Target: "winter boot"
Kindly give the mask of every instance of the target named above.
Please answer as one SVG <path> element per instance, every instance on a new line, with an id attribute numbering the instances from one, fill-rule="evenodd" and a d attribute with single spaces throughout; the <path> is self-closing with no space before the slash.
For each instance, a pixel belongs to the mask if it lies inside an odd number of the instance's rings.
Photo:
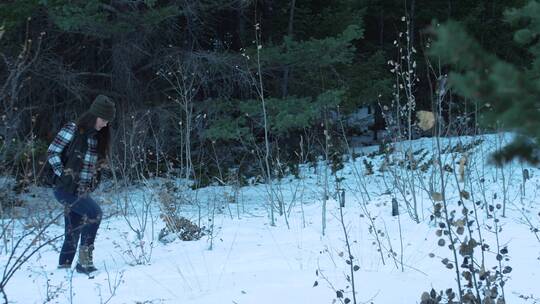
<path id="1" fill-rule="evenodd" d="M 76 266 L 76 271 L 80 273 L 84 273 L 88 274 L 97 270 L 93 263 L 93 253 L 94 247 L 95 246 L 92 245 L 88 246 L 81 246 L 79 250 L 79 260 Z"/>

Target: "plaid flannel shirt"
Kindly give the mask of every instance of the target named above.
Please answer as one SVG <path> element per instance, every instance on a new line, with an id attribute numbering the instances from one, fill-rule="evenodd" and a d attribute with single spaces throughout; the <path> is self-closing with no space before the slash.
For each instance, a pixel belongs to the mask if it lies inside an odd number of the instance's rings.
<path id="1" fill-rule="evenodd" d="M 77 127 L 75 123 L 70 122 L 64 125 L 48 148 L 48 160 L 57 176 L 61 176 L 64 170 L 61 158 L 61 153 L 73 139 Z M 89 144 L 83 160 L 83 165 L 80 172 L 79 179 L 79 185 L 78 189 L 79 193 L 86 192 L 92 188 L 93 182 L 93 178 L 95 174 L 97 159 L 97 140 L 92 137 L 88 137 L 87 143 Z"/>

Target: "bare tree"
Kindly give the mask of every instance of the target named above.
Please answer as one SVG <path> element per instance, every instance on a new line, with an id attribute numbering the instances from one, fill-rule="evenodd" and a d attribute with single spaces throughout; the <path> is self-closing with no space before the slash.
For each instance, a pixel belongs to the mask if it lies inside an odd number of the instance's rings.
<path id="1" fill-rule="evenodd" d="M 27 24 L 26 36 L 21 50 L 18 55 L 11 57 L 6 54 L 0 52 L 1 62 L 5 70 L 5 77 L 0 84 L 0 100 L 1 108 L 0 117 L 1 121 L 0 128 L 0 142 L 7 143 L 11 146 L 13 139 L 18 138 L 23 115 L 27 109 L 21 106 L 19 102 L 19 97 L 25 86 L 25 84 L 29 79 L 29 73 L 31 68 L 36 62 L 40 55 L 42 40 L 45 33 L 41 33 L 36 42 L 30 38 L 29 29 L 30 18 Z M 5 162 L 8 152 L 7 145 L 1 145 L 0 153 L 0 162 Z M 0 40 L 3 34 L 3 29 L 0 28 Z"/>

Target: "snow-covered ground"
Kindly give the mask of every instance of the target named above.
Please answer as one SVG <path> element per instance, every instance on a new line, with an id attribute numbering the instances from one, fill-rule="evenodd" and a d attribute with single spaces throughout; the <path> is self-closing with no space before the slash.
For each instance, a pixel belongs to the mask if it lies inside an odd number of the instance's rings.
<path id="1" fill-rule="evenodd" d="M 165 224 L 159 216 L 159 195 L 163 188 L 164 180 L 152 180 L 145 185 L 116 192 L 104 188 L 94 197 L 102 203 L 106 216 L 101 225 L 96 243 L 95 262 L 100 271 L 94 279 L 69 271 L 56 269 L 60 239 L 44 247 L 18 270 L 5 288 L 10 303 L 320 303 L 344 303 L 346 297 L 353 301 L 352 278 L 355 285 L 357 303 L 419 303 L 423 291 L 457 289 L 455 264 L 450 270 L 444 264 L 453 264 L 454 256 L 448 246 L 449 238 L 443 234 L 444 246 L 439 246 L 439 219 L 431 220 L 441 187 L 439 176 L 431 174 L 438 165 L 428 162 L 436 150 L 435 140 L 425 138 L 410 143 L 402 142 L 395 155 L 411 147 L 419 169 L 413 171 L 400 167 L 397 159 L 380 171 L 384 159 L 383 155 L 369 155 L 377 146 L 354 152 L 363 156 L 345 161 L 345 167 L 336 174 L 344 181 L 338 186 L 345 191 L 345 207 L 341 209 L 353 259 L 349 260 L 334 177 L 329 172 L 329 199 L 327 203 L 326 230 L 322 235 L 322 211 L 325 175 L 322 163 L 316 168 L 302 166 L 301 179 L 288 177 L 274 183 L 272 197 L 264 185 L 235 188 L 214 186 L 195 191 L 185 190 L 172 195 L 179 204 L 179 214 L 207 228 L 207 235 L 196 241 L 175 241 L 165 244 L 158 240 L 158 234 Z M 486 269 L 512 267 L 512 272 L 504 274 L 506 303 L 540 303 L 540 240 L 533 228 L 540 228 L 540 169 L 516 162 L 501 169 L 486 164 L 489 152 L 508 141 L 511 136 L 488 135 L 475 138 L 464 137 L 442 139 L 441 148 L 484 140 L 466 150 L 443 153 L 441 162 L 448 166 L 444 178 L 449 212 L 455 210 L 455 222 L 461 218 L 460 194 L 472 220 L 476 209 L 478 223 L 471 224 L 472 236 L 490 246 L 483 252 L 476 246 L 474 257 L 479 265 L 483 261 Z M 62 211 L 45 189 L 35 189 L 23 198 L 42 216 Z M 271 226 L 268 204 L 270 197 L 283 199 L 287 216 L 275 215 L 275 226 Z M 9 232 L 16 238 L 29 229 L 32 217 L 16 220 L 15 230 Z M 63 222 L 49 228 L 37 244 L 63 233 Z M 4 249 L 13 247 L 13 242 L 1 244 L 0 269 L 9 261 Z M 464 182 L 459 177 L 460 160 L 467 153 Z M 398 200 L 400 216 L 392 216 L 392 197 Z M 465 234 L 453 235 L 463 242 L 470 237 L 465 224 Z M 509 250 L 498 263 L 497 254 L 505 246 Z M 127 205 L 128 215 L 123 216 L 118 211 Z M 412 217 L 415 200 L 418 223 Z M 524 182 L 524 169 L 528 171 L 529 179 Z M 370 175 L 367 169 L 371 162 L 374 172 Z M 343 298 L 337 298 L 337 291 L 343 291 Z M 141 238 L 133 231 L 142 231 L 145 227 Z M 458 254 L 459 264 L 464 259 Z M 491 204 L 494 210 L 485 210 Z M 499 234 L 492 232 L 501 227 Z"/>

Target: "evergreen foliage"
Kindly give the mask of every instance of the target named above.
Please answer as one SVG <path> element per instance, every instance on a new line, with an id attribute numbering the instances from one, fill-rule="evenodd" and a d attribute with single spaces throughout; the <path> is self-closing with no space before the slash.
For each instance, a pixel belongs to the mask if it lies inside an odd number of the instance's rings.
<path id="1" fill-rule="evenodd" d="M 110 1 L 95 0 L 85 1 L 43 0 L 42 2 L 47 8 L 48 13 L 57 26 L 62 30 L 66 32 L 84 33 L 88 35 L 106 38 L 121 34 L 149 28 L 156 26 L 164 20 L 178 14 L 178 8 L 174 5 L 169 5 L 162 7 L 157 6 L 156 1 L 134 2 L 125 2 L 122 6 L 118 5 L 117 7 L 110 5 Z"/>
<path id="2" fill-rule="evenodd" d="M 130 135 L 131 117 L 143 117 L 136 129 L 155 131 L 166 157 L 174 161 L 181 158 L 181 146 L 188 135 L 202 171 L 218 155 L 224 158 L 219 164 L 234 165 L 239 158 L 248 163 L 253 156 L 253 144 L 261 146 L 264 138 L 261 92 L 266 102 L 272 151 L 278 151 L 283 159 L 297 159 L 300 135 L 312 147 L 324 141 L 324 129 L 331 128 L 333 144 L 338 152 L 342 133 L 335 121 L 365 106 L 372 106 L 379 124 L 374 129 L 384 128 L 380 105 L 391 104 L 395 81 L 387 62 L 398 59 L 394 42 L 400 33 L 407 30 L 419 58 L 424 58 L 425 30 L 433 20 L 455 20 L 439 30 L 440 43 L 453 46 L 439 48 L 436 52 L 457 68 L 457 74 L 451 78 L 459 95 L 453 100 L 455 109 L 461 110 L 467 99 L 490 104 L 491 110 L 481 110 L 487 121 L 504 121 L 504 127 L 519 129 L 522 134 L 537 136 L 538 127 L 533 118 L 538 112 L 525 110 L 535 108 L 532 96 L 538 93 L 533 80 L 538 71 L 537 18 L 534 1 L 524 9 L 514 9 L 503 15 L 504 9 L 524 6 L 525 0 L 433 1 L 420 4 L 413 0 L 376 0 L 298 1 L 286 0 L 262 1 L 84 0 L 9 0 L 0 2 L 0 87 L 12 75 L 19 77 L 12 87 L 21 90 L 13 104 L 17 109 L 17 136 L 22 140 L 29 137 L 30 132 L 46 143 L 65 121 L 82 113 L 96 94 L 109 94 L 119 106 L 119 118 L 113 127 L 121 140 Z M 432 110 L 427 67 L 418 59 L 417 74 L 419 81 L 415 86 L 416 110 Z M 21 46 L 32 48 L 26 54 L 37 54 L 21 75 L 16 72 Z M 189 109 L 181 106 L 182 94 L 176 86 L 181 79 L 190 79 Z M 155 146 L 155 138 L 148 135 L 138 142 L 147 150 Z M 257 51 L 259 51 L 263 89 L 259 89 Z M 411 20 L 411 29 L 403 29 L 402 19 Z M 40 50 L 28 40 L 43 42 Z M 117 152 L 125 148 L 122 144 L 115 143 Z M 512 125 L 510 121 L 528 121 L 524 124 Z M 211 149 L 207 142 L 220 142 Z M 0 108 L 0 116 L 8 111 Z M 260 29 L 256 38 L 255 25 Z M 344 128 L 349 135 L 354 131 Z M 312 160 L 314 155 L 303 155 Z"/>
<path id="3" fill-rule="evenodd" d="M 6 31 L 14 31 L 30 17 L 33 15 L 38 8 L 40 0 L 21 0 L 19 1 L 7 1 L 0 3 L 0 25 L 4 26 Z"/>
<path id="4" fill-rule="evenodd" d="M 494 128 L 501 126 L 506 129 L 511 129 L 528 138 L 519 137 L 512 144 L 495 156 L 495 160 L 499 161 L 510 160 L 515 156 L 533 162 L 538 162 L 538 149 L 534 144 L 538 144 L 540 139 L 540 104 L 538 100 L 540 93 L 540 40 L 540 4 L 536 1 L 531 1 L 522 8 L 508 10 L 505 15 L 507 21 L 517 27 L 514 36 L 515 41 L 528 50 L 528 63 L 524 68 L 501 59 L 481 46 L 477 41 L 468 34 L 462 25 L 454 21 L 449 22 L 437 29 L 437 40 L 432 49 L 432 54 L 438 56 L 445 62 L 452 65 L 456 70 L 450 74 L 450 81 L 457 93 L 464 97 L 474 100 L 482 106 L 482 113 L 485 123 Z"/>
<path id="5" fill-rule="evenodd" d="M 267 112 L 271 132 L 277 136 L 286 136 L 291 132 L 301 131 L 302 129 L 310 127 L 323 119 L 321 116 L 327 108 L 335 108 L 343 98 L 344 90 L 328 90 L 315 98 L 290 96 L 286 98 L 268 98 L 266 101 L 268 105 Z M 211 123 L 205 131 L 206 137 L 212 140 L 239 140 L 249 134 L 249 130 L 253 129 L 257 135 L 262 132 L 263 126 L 263 115 L 259 100 L 248 100 L 229 102 L 216 103 L 221 108 L 217 112 L 220 117 L 213 121 Z"/>

